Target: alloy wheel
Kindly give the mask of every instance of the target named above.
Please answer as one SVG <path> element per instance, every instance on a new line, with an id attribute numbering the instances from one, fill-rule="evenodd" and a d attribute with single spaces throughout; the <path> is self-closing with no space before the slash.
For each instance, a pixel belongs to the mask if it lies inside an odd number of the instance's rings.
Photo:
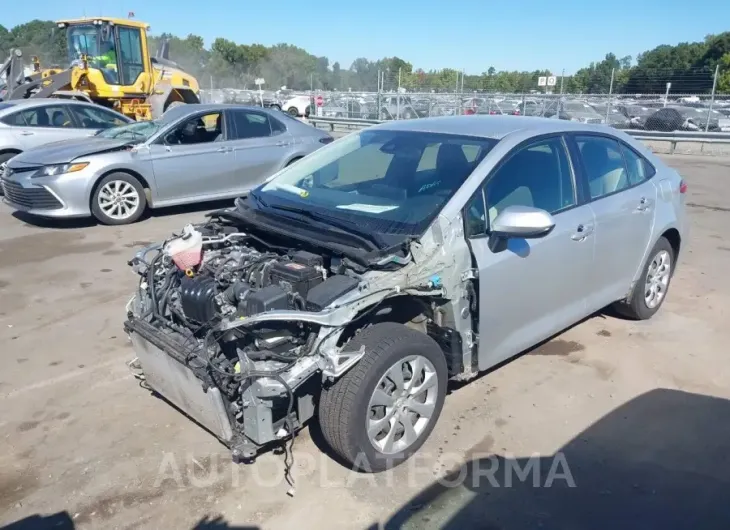
<path id="1" fill-rule="evenodd" d="M 112 219 L 119 220 L 124 220 L 130 218 L 136 213 L 140 206 L 140 197 L 138 191 L 128 182 L 121 180 L 113 180 L 105 184 L 100 191 L 98 195 L 98 204 L 103 213 Z"/>

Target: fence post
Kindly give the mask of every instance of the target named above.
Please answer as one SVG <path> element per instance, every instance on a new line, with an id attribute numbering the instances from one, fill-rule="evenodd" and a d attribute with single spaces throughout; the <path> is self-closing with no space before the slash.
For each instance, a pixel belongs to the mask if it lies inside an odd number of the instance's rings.
<path id="1" fill-rule="evenodd" d="M 400 96 L 401 90 L 401 69 L 399 66 L 398 73 L 398 82 L 396 100 L 397 104 L 396 105 L 396 119 L 400 119 L 400 110 L 401 94 Z"/>
<path id="2" fill-rule="evenodd" d="M 563 95 L 564 79 L 564 69 L 563 69 L 561 74 L 560 87 L 560 93 L 561 97 Z"/>
<path id="3" fill-rule="evenodd" d="M 712 110 L 713 108 L 715 98 L 716 88 L 719 71 L 719 63 L 716 67 L 713 80 L 713 84 L 710 103 L 709 107 L 708 112 L 707 120 L 705 128 L 705 132 L 708 132 Z"/>
<path id="4" fill-rule="evenodd" d="M 382 70 L 378 69 L 377 82 L 377 86 L 376 93 L 377 91 L 376 100 L 376 106 L 377 104 L 376 113 L 377 119 L 381 119 L 381 71 Z"/>
<path id="5" fill-rule="evenodd" d="M 606 115 L 605 120 L 607 125 L 609 121 L 609 117 L 611 106 L 611 99 L 614 81 L 614 79 L 615 69 L 612 69 L 610 84 L 608 98 Z"/>

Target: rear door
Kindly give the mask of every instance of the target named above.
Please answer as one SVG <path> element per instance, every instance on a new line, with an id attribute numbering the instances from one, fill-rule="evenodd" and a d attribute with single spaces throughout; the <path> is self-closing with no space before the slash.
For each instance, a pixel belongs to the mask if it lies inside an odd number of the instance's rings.
<path id="1" fill-rule="evenodd" d="M 295 152 L 295 139 L 280 120 L 271 117 L 268 113 L 244 108 L 240 109 L 231 109 L 227 111 L 231 123 L 232 143 L 235 163 L 231 186 L 239 193 L 252 189 L 263 182 L 266 178 L 282 168 L 285 163 Z"/>
<path id="2" fill-rule="evenodd" d="M 580 161 L 581 170 L 590 199 L 590 206 L 595 216 L 596 243 L 594 268 L 585 272 L 591 275 L 594 290 L 589 303 L 592 312 L 626 296 L 633 280 L 647 253 L 652 233 L 657 196 L 657 190 L 644 168 L 643 159 L 629 147 L 613 137 L 592 134 L 574 136 Z"/>
<path id="3" fill-rule="evenodd" d="M 234 171 L 234 159 L 233 148 L 226 135 L 226 127 L 223 111 L 214 111 L 194 115 L 182 121 L 150 147 L 150 156 L 152 161 L 157 189 L 157 204 L 189 202 L 230 196 L 231 187 Z"/>
<path id="4" fill-rule="evenodd" d="M 69 109 L 69 105 L 60 103 L 35 107 L 20 111 L 12 116 L 13 133 L 16 137 L 24 150 L 57 141 L 88 136 L 89 131 L 80 127 L 74 119 Z"/>
<path id="5" fill-rule="evenodd" d="M 592 289 L 588 273 L 593 266 L 594 222 L 591 207 L 578 201 L 574 175 L 564 140 L 560 135 L 532 142 L 517 148 L 488 178 L 465 208 L 466 233 L 478 268 L 479 330 L 479 369 L 486 369 L 549 337 L 584 317 L 586 313 L 586 296 Z M 506 248 L 491 250 L 489 226 L 504 208 L 516 205 L 541 208 L 552 214 L 556 226 L 548 235 L 537 239 L 510 238 Z"/>

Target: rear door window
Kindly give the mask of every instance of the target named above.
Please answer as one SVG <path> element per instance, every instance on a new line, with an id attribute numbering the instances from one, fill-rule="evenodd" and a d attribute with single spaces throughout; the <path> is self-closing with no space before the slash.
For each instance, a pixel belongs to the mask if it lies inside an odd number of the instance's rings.
<path id="1" fill-rule="evenodd" d="M 232 139 L 247 139 L 268 137 L 272 136 L 272 128 L 269 117 L 266 113 L 240 109 L 235 109 L 231 111 L 233 126 L 233 135 Z"/>

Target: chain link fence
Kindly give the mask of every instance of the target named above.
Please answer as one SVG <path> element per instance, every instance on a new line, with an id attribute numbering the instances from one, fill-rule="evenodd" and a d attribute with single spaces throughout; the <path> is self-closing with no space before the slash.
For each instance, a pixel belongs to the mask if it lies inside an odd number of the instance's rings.
<path id="1" fill-rule="evenodd" d="M 594 124 L 607 124 L 617 128 L 668 132 L 677 131 L 730 132 L 730 93 L 721 90 L 730 72 L 701 69 L 688 71 L 615 69 L 596 73 L 589 78 L 543 75 L 539 73 L 503 72 L 493 75 L 470 76 L 456 70 L 444 70 L 436 76 L 417 72 L 379 71 L 365 79 L 356 80 L 367 90 L 354 90 L 347 86 L 337 90 L 314 89 L 318 81 L 312 76 L 312 89 L 305 91 L 289 91 L 247 90 L 234 87 L 202 91 L 204 102 L 228 102 L 272 107 L 301 116 L 315 115 L 334 118 L 394 120 L 459 115 L 511 115 L 561 119 Z"/>

